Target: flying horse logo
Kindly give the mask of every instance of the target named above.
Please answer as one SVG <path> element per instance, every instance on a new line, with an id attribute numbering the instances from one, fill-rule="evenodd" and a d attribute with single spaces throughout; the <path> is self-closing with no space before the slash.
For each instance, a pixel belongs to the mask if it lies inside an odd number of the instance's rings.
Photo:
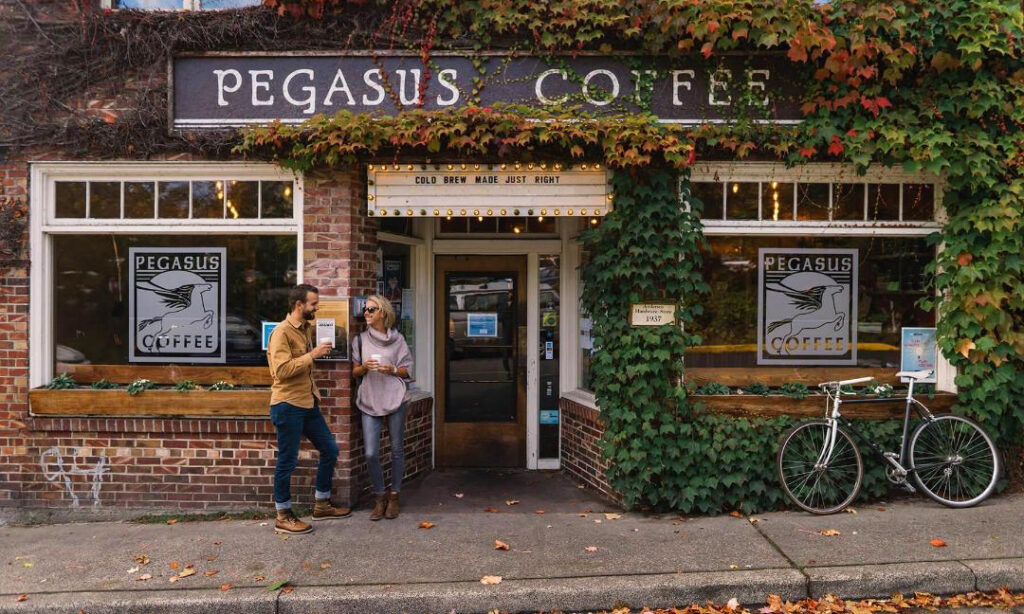
<path id="1" fill-rule="evenodd" d="M 142 320 L 137 327 L 143 348 L 149 351 L 159 351 L 159 340 L 175 333 L 187 333 L 190 327 L 200 327 L 205 330 L 210 328 L 216 320 L 217 312 L 207 307 L 205 296 L 214 288 L 213 284 L 204 281 L 196 275 L 188 273 L 180 273 L 176 276 L 179 280 L 183 277 L 194 277 L 172 288 L 156 282 L 159 278 L 172 275 L 167 272 L 148 281 L 139 281 L 135 288 L 155 293 L 159 306 L 167 310 L 160 315 Z"/>
<path id="2" fill-rule="evenodd" d="M 786 296 L 788 306 L 797 312 L 789 317 L 770 322 L 765 329 L 766 335 L 780 339 L 779 348 L 781 353 L 791 354 L 791 347 L 787 342 L 791 339 L 798 339 L 807 331 L 822 329 L 838 332 L 843 330 L 847 319 L 847 314 L 839 304 L 838 297 L 846 287 L 836 284 L 824 284 L 814 285 L 802 290 L 788 285 L 782 281 L 766 284 L 766 290 Z M 784 280 L 789 281 L 793 276 Z"/>

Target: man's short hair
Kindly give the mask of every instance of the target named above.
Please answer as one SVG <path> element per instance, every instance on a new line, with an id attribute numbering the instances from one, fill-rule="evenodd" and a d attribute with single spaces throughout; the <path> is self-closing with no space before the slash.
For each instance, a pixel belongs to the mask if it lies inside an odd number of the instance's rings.
<path id="1" fill-rule="evenodd" d="M 318 288 L 309 284 L 298 284 L 289 291 L 288 298 L 289 301 L 288 306 L 290 312 L 294 307 L 296 302 L 301 302 L 305 305 L 309 293 L 319 294 Z"/>

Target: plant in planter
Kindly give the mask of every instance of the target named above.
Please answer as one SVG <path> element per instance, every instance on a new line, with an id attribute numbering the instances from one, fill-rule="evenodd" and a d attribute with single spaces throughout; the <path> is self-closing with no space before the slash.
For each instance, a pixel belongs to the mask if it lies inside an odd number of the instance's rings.
<path id="1" fill-rule="evenodd" d="M 44 388 L 48 390 L 60 390 L 75 389 L 78 385 L 72 376 L 65 372 L 60 375 L 53 378 Z"/>
<path id="2" fill-rule="evenodd" d="M 128 394 L 134 396 L 146 390 L 153 389 L 156 385 L 152 380 L 141 378 L 132 382 L 127 386 L 126 390 Z"/>
<path id="3" fill-rule="evenodd" d="M 864 392 L 867 394 L 876 396 L 880 398 L 888 398 L 893 396 L 893 388 L 891 385 L 882 383 L 873 383 L 875 384 L 870 384 L 864 388 Z"/>
<path id="4" fill-rule="evenodd" d="M 810 394 L 810 390 L 805 384 L 798 382 L 789 382 L 782 385 L 779 389 L 780 392 L 785 395 L 792 398 L 801 399 L 805 398 Z"/>
<path id="5" fill-rule="evenodd" d="M 220 380 L 215 383 L 209 386 L 207 390 L 214 391 L 220 391 L 233 390 L 237 387 L 235 385 L 224 380 Z"/>
<path id="6" fill-rule="evenodd" d="M 116 389 L 119 387 L 117 383 L 112 382 L 104 378 L 98 381 L 94 382 L 90 384 L 90 388 L 96 390 L 105 390 Z"/>
<path id="7" fill-rule="evenodd" d="M 760 382 L 755 382 L 741 389 L 741 394 L 747 394 L 764 396 L 768 396 L 771 391 L 770 387 Z"/>
<path id="8" fill-rule="evenodd" d="M 199 386 L 192 380 L 187 379 L 177 382 L 173 389 L 179 392 L 184 392 L 199 389 Z"/>
<path id="9" fill-rule="evenodd" d="M 709 382 L 697 388 L 696 394 L 701 395 L 727 395 L 731 393 L 729 387 L 718 382 Z"/>

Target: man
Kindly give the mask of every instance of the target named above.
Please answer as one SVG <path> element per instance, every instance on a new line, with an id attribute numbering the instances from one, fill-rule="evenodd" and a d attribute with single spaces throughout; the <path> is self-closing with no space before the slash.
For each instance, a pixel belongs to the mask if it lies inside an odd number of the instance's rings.
<path id="1" fill-rule="evenodd" d="M 271 398 L 270 417 L 277 430 L 278 453 L 274 479 L 273 494 L 277 513 L 275 531 L 281 533 L 306 533 L 312 531 L 311 525 L 298 519 L 291 510 L 290 479 L 296 467 L 301 438 L 304 434 L 319 452 L 319 458 L 315 486 L 315 504 L 312 517 L 314 521 L 346 517 L 351 509 L 334 507 L 330 499 L 333 474 L 339 451 L 337 444 L 319 409 L 320 394 L 312 378 L 313 361 L 328 354 L 331 349 L 330 341 L 313 346 L 311 340 L 311 323 L 319 306 L 318 288 L 307 284 L 299 284 L 289 292 L 290 314 L 272 330 L 268 345 L 268 363 L 273 381 Z"/>

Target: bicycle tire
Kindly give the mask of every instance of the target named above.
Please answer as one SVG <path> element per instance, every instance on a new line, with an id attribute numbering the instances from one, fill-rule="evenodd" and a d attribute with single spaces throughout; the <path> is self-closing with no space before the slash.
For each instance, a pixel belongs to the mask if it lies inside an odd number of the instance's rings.
<path id="1" fill-rule="evenodd" d="M 792 428 L 781 437 L 776 460 L 777 471 L 780 483 L 787 497 L 801 509 L 814 514 L 824 515 L 839 512 L 855 500 L 862 486 L 864 470 L 863 461 L 860 451 L 852 437 L 842 427 L 838 427 L 836 442 L 830 466 L 816 467 L 817 462 L 830 426 L 825 420 L 801 423 Z M 834 496 L 824 489 L 830 483 L 836 487 Z M 850 483 L 850 468 L 853 468 L 852 485 Z M 841 484 L 837 478 L 843 478 Z M 814 483 L 807 484 L 813 478 Z"/>
<path id="2" fill-rule="evenodd" d="M 915 483 L 928 497 L 945 506 L 955 508 L 964 508 L 976 505 L 991 496 L 1000 475 L 1000 456 L 993 440 L 975 421 L 961 416 L 945 415 L 920 424 L 913 433 L 909 444 L 908 453 Z M 969 466 L 966 461 L 973 459 Z"/>

